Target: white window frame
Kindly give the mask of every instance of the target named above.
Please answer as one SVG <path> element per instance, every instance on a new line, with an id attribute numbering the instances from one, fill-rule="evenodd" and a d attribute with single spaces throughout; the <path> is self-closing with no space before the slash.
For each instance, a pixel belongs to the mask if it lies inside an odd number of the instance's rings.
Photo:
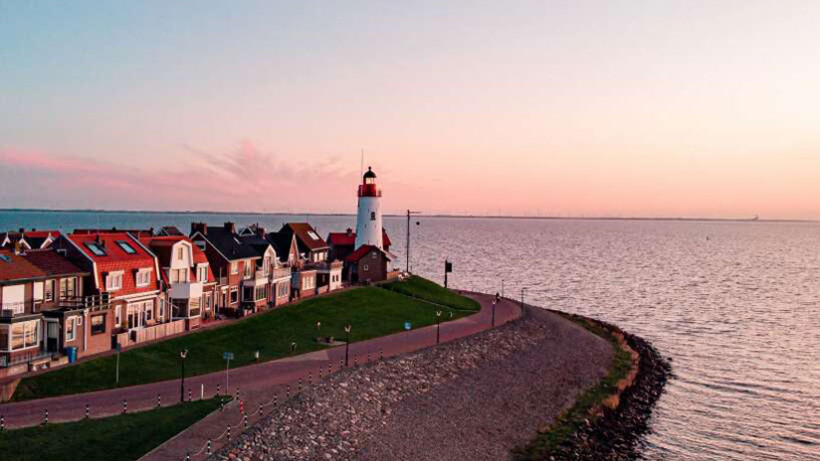
<path id="1" fill-rule="evenodd" d="M 230 274 L 233 275 L 237 275 L 239 272 L 238 266 L 238 262 L 237 261 L 233 261 L 231 262 L 230 263 Z"/>
<path id="2" fill-rule="evenodd" d="M 76 317 L 71 317 L 67 320 L 66 324 L 65 341 L 68 342 L 76 340 L 76 332 L 77 328 Z"/>
<path id="3" fill-rule="evenodd" d="M 56 279 L 49 279 L 44 282 L 44 293 L 43 297 L 46 302 L 50 302 L 55 300 L 55 295 Z M 49 284 L 51 287 L 50 292 L 48 288 Z"/>
<path id="4" fill-rule="evenodd" d="M 152 268 L 142 268 L 138 269 L 135 277 L 135 283 L 137 288 L 142 288 L 146 287 L 150 285 Z"/>
<path id="5" fill-rule="evenodd" d="M 369 267 L 366 263 L 363 267 L 363 271 L 369 271 Z"/>
<path id="6" fill-rule="evenodd" d="M 106 277 L 106 283 L 105 283 L 107 291 L 116 291 L 122 289 L 123 271 L 114 271 L 108 273 Z M 113 283 L 117 281 L 119 283 Z"/>

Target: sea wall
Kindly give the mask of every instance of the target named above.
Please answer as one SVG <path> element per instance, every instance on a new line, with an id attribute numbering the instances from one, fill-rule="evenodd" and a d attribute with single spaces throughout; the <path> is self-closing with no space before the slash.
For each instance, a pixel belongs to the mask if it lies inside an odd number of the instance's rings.
<path id="1" fill-rule="evenodd" d="M 505 326 L 433 348 L 337 373 L 310 387 L 278 408 L 268 417 L 243 434 L 238 440 L 215 455 L 215 459 L 281 459 L 450 460 L 454 459 L 491 460 L 510 458 L 512 449 L 530 443 L 541 428 L 547 427 L 576 402 L 577 395 L 593 386 L 609 373 L 614 355 L 610 342 L 557 313 L 528 308 L 520 319 Z M 619 408 L 640 409 L 624 391 Z M 581 439 L 591 441 L 585 446 L 592 450 L 597 449 L 595 432 Z"/>

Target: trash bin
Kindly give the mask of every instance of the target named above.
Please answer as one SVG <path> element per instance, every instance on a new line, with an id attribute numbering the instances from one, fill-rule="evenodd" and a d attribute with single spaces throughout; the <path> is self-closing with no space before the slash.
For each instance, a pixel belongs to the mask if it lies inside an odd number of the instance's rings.
<path id="1" fill-rule="evenodd" d="M 68 347 L 67 346 L 66 351 L 68 358 L 69 363 L 75 363 L 77 359 L 77 348 L 75 347 Z"/>

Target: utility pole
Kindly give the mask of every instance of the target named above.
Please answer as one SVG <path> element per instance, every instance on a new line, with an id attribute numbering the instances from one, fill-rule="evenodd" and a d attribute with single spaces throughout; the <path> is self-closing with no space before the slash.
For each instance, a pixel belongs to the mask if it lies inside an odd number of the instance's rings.
<path id="1" fill-rule="evenodd" d="M 413 211 L 407 208 L 406 215 L 407 222 L 406 245 L 406 272 L 410 273 L 410 228 L 411 222 L 410 224 L 411 215 L 414 215 L 422 213 L 419 211 Z M 416 224 L 419 225 L 418 221 Z"/>

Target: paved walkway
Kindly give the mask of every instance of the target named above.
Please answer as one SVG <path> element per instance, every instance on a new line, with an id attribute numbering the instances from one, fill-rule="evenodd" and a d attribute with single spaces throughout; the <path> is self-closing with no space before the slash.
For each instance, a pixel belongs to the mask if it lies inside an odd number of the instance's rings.
<path id="1" fill-rule="evenodd" d="M 236 401 L 226 406 L 224 410 L 210 415 L 147 455 L 143 459 L 159 460 L 184 459 L 186 452 L 191 451 L 191 459 L 203 459 L 206 454 L 206 441 L 211 439 L 214 451 L 227 441 L 226 427 L 231 426 L 232 438 L 244 428 L 243 419 L 247 415 L 249 425 L 271 412 L 272 407 L 298 392 L 301 387 L 343 366 L 346 347 L 340 346 L 301 355 L 234 369 L 230 371 L 230 391 L 232 396 L 239 396 L 245 411 L 244 415 L 240 413 L 240 404 Z M 180 380 L 171 380 L 150 384 L 0 405 L 0 414 L 4 417 L 6 429 L 40 424 L 47 409 L 50 422 L 61 422 L 82 419 L 88 404 L 91 418 L 121 414 L 125 400 L 129 412 L 153 409 L 157 404 L 157 397 L 161 395 L 163 406 L 179 401 Z M 350 344 L 350 366 L 422 349 L 436 344 L 436 325 Z M 439 325 L 441 342 L 455 340 L 490 328 L 493 296 L 481 294 L 464 293 L 480 302 L 481 309 L 478 313 Z M 187 378 L 185 384 L 193 399 L 214 397 L 219 385 L 221 393 L 225 394 L 226 378 L 224 371 Z M 520 317 L 522 311 L 517 303 L 504 299 L 496 308 L 496 326 Z"/>

